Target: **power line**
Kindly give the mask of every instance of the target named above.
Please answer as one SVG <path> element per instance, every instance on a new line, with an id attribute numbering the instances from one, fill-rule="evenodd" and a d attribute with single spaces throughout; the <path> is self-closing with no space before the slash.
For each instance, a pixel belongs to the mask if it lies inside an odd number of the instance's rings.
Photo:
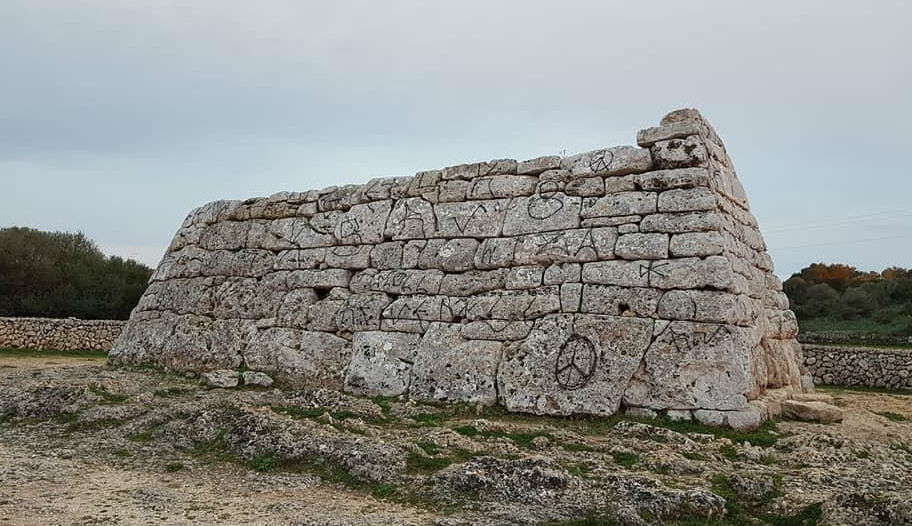
<path id="1" fill-rule="evenodd" d="M 887 236 L 875 238 L 860 239 L 844 241 L 839 241 L 819 243 L 789 246 L 783 247 L 769 247 L 770 249 L 777 250 L 784 250 L 800 248 L 806 248 L 819 246 L 838 245 L 856 244 L 869 242 L 896 239 L 907 238 L 912 237 L 912 234 L 902 234 L 904 235 L 891 236 Z"/>
<path id="2" fill-rule="evenodd" d="M 874 219 L 890 219 L 912 215 L 912 210 L 908 209 L 902 209 L 898 210 L 837 218 L 833 218 L 826 220 L 820 220 L 764 230 L 767 233 L 775 233 L 806 229 L 817 229 L 854 223 L 868 221 Z"/>

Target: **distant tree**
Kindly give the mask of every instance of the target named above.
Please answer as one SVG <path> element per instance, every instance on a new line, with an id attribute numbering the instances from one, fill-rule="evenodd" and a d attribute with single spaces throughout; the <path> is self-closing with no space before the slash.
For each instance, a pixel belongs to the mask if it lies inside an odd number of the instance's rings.
<path id="1" fill-rule="evenodd" d="M 81 233 L 45 232 L 29 228 L 13 227 L 0 229 L 0 315 L 7 316 L 78 317 L 92 319 L 126 319 L 144 291 L 152 271 L 143 264 L 117 257 L 106 257 L 95 244 Z"/>

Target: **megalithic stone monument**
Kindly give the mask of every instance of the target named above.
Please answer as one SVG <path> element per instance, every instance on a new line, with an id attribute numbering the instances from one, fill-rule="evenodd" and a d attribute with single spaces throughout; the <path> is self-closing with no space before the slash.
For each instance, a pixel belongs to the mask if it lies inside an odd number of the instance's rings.
<path id="1" fill-rule="evenodd" d="M 740 183 L 720 138 L 696 109 L 669 113 L 658 126 L 639 131 L 636 146 L 617 146 L 566 157 L 548 156 L 520 162 L 501 158 L 350 185 L 237 201 L 214 201 L 191 212 L 175 236 L 110 356 L 112 363 L 146 363 L 185 372 L 243 368 L 269 373 L 289 387 L 328 387 L 364 395 L 403 396 L 423 400 L 500 404 L 510 410 L 555 415 L 585 414 L 610 415 L 622 408 L 640 415 L 659 411 L 721 425 L 750 428 L 777 411 L 777 401 L 812 387 L 803 373 L 797 326 Z"/>

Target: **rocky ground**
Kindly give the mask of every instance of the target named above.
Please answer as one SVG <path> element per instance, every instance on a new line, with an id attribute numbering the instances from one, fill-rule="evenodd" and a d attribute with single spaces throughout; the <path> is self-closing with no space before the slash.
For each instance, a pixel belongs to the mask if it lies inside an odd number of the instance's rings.
<path id="1" fill-rule="evenodd" d="M 604 524 L 912 524 L 912 398 L 909 394 L 826 390 L 846 412 L 841 424 L 778 422 L 751 433 L 736 433 L 685 422 L 592 418 L 565 419 L 506 414 L 495 408 L 425 405 L 388 399 L 364 399 L 326 390 L 294 392 L 260 388 L 210 389 L 195 379 L 154 370 L 109 369 L 101 356 L 68 357 L 0 352 L 0 524 L 300 524 L 304 525 L 457 524 L 587 525 Z"/>

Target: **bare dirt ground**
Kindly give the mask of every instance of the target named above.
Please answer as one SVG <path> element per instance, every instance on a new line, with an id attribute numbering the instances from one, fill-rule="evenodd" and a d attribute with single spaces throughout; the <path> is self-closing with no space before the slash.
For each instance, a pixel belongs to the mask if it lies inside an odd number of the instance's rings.
<path id="1" fill-rule="evenodd" d="M 273 389 L 212 390 L 193 379 L 160 371 L 109 369 L 100 357 L 0 355 L 0 525 L 39 524 L 387 524 L 567 524 L 912 524 L 912 395 L 825 389 L 845 411 L 844 423 L 829 425 L 783 421 L 746 435 L 687 423 L 590 418 L 565 419 L 506 414 L 493 408 L 424 405 L 394 400 L 358 398 L 327 390 L 290 392 Z"/>

